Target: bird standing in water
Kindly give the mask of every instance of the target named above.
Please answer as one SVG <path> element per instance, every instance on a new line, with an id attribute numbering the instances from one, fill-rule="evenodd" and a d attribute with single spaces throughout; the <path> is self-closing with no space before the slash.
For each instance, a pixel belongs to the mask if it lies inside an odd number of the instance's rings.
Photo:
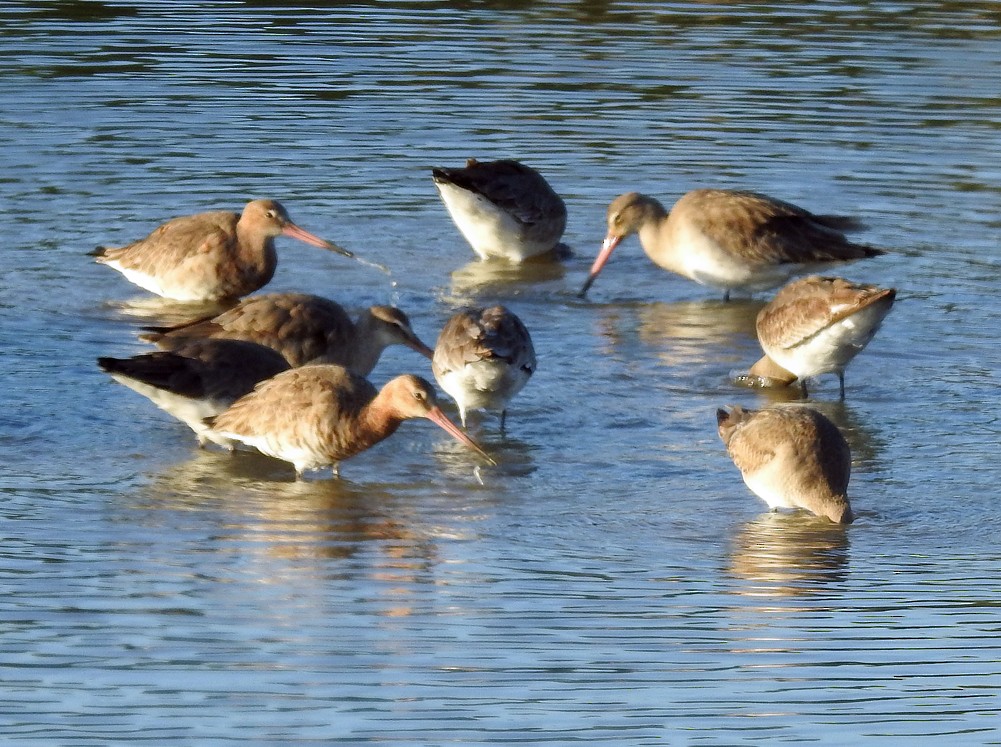
<path id="1" fill-rule="evenodd" d="M 444 326 L 436 343 L 432 364 L 434 375 L 439 384 L 455 401 L 459 409 L 461 421 L 465 427 L 468 411 L 475 409 L 497 410 L 501 411 L 501 429 L 505 426 L 507 404 L 525 385 L 536 369 L 536 357 L 530 334 L 519 318 L 505 307 L 499 306 L 462 310 L 453 315 Z"/>
<path id="2" fill-rule="evenodd" d="M 241 397 L 253 390 L 256 384 L 289 368 L 287 361 L 279 354 L 269 348 L 250 342 L 221 339 L 170 340 L 163 350 L 122 359 L 107 357 L 98 358 L 99 367 L 117 381 L 149 399 L 158 407 L 185 423 L 196 433 L 200 447 L 213 439 L 205 423 L 206 418 L 219 414 Z"/>
<path id="3" fill-rule="evenodd" d="M 621 195 L 610 203 L 607 214 L 608 233 L 579 294 L 584 296 L 620 242 L 633 233 L 638 233 L 642 248 L 651 260 L 660 267 L 698 282 L 724 291 L 724 300 L 728 300 L 731 290 L 753 291 L 778 286 L 792 275 L 814 267 L 884 254 L 881 250 L 847 241 L 843 231 L 858 227 L 852 219 L 840 216 L 816 215 L 800 207 L 755 192 L 701 189 L 689 192 L 677 201 L 669 212 L 654 198 L 634 192 Z"/>
<path id="4" fill-rule="evenodd" d="M 362 312 L 354 323 L 339 304 L 323 297 L 299 293 L 279 293 L 250 296 L 234 307 L 214 317 L 171 327 L 148 327 L 140 339 L 160 345 L 173 340 L 191 338 L 218 338 L 241 339 L 268 346 L 280 353 L 295 367 L 314 362 L 341 364 L 364 377 L 371 373 L 386 347 L 397 344 L 409 347 L 429 359 L 434 352 L 413 332 L 409 318 L 402 310 L 387 306 L 373 306 Z"/>
<path id="5" fill-rule="evenodd" d="M 536 170 L 514 160 L 485 162 L 469 159 L 464 168 L 432 168 L 433 181 L 453 221 L 481 260 L 494 257 L 517 263 L 555 251 L 565 255 L 569 250 L 559 243 L 567 223 L 567 210 L 563 200 Z"/>
<path id="6" fill-rule="evenodd" d="M 806 379 L 826 373 L 838 374 L 841 400 L 845 397 L 844 371 L 849 362 L 870 342 L 894 303 L 896 291 L 874 285 L 856 284 L 840 278 L 810 276 L 792 282 L 782 288 L 771 302 L 761 309 L 756 318 L 756 331 L 765 356 L 752 366 L 748 375 L 783 384 L 798 380 L 806 397 Z"/>
<path id="7" fill-rule="evenodd" d="M 851 465 L 851 456 L 849 446 L 837 426 L 816 410 L 801 406 L 780 406 L 754 411 L 735 406 L 730 411 L 720 408 L 717 412 L 718 432 L 747 486 L 771 508 L 798 508 L 846 525 L 854 520 L 847 494 Z"/>
<path id="8" fill-rule="evenodd" d="M 339 463 L 364 451 L 392 435 L 405 419 L 427 418 L 492 464 L 490 457 L 442 413 L 432 386 L 420 377 L 409 375 L 397 376 L 378 391 L 367 379 L 337 365 L 308 365 L 284 372 L 264 382 L 219 415 L 206 420 L 214 438 L 232 445 L 243 444 L 275 458 L 292 463 L 299 478 L 307 471 L 332 467 L 335 475 L 339 475 Z"/>
<path id="9" fill-rule="evenodd" d="M 187 302 L 217 302 L 237 299 L 261 288 L 272 279 L 277 265 L 274 237 L 284 235 L 352 258 L 352 253 L 301 228 L 292 221 L 284 207 L 275 200 L 255 200 L 247 204 L 241 214 L 224 211 L 207 212 L 173 219 L 163 224 L 145 238 L 123 247 L 100 247 L 91 254 L 100 262 L 120 272 L 131 282 L 164 298 Z"/>

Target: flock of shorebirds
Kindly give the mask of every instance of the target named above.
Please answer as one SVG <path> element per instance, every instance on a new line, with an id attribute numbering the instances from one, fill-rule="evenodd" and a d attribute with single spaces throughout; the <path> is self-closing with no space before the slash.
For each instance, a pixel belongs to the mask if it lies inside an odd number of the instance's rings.
<path id="1" fill-rule="evenodd" d="M 433 349 L 421 342 L 403 311 L 390 306 L 372 306 L 353 321 L 339 304 L 318 296 L 295 293 L 248 295 L 268 284 L 278 263 L 273 239 L 283 235 L 351 257 L 352 253 L 297 226 L 279 202 L 255 199 L 241 213 L 209 212 L 169 220 L 144 239 L 120 248 L 98 248 L 93 255 L 137 285 L 168 300 L 225 304 L 223 313 L 170 327 L 149 327 L 141 337 L 159 350 L 125 359 L 98 358 L 101 369 L 191 427 L 201 444 L 214 443 L 229 449 L 247 447 L 292 464 L 298 477 L 308 470 L 332 467 L 389 437 L 405 419 L 428 418 L 492 464 L 493 460 L 464 431 L 470 410 L 500 411 L 502 431 L 508 402 L 526 385 L 537 364 L 530 333 L 521 319 L 504 306 L 462 309 L 446 322 Z M 774 288 L 800 273 L 884 253 L 846 239 L 846 232 L 861 227 L 848 217 L 814 214 L 795 205 L 752 192 L 702 189 L 684 194 L 669 211 L 654 198 L 633 192 L 618 196 L 608 207 L 608 233 L 579 293 L 583 298 L 621 241 L 635 232 L 645 253 L 658 266 L 728 294 Z M 841 524 L 854 519 L 847 494 L 851 463 L 850 449 L 836 425 L 815 409 L 795 403 L 751 411 L 738 406 L 717 410 L 718 432 L 748 487 L 772 508 L 799 508 Z M 805 397 L 807 379 L 836 372 L 844 399 L 844 368 L 869 342 L 894 302 L 895 290 L 813 275 L 788 282 L 756 316 L 756 330 L 764 355 L 743 378 L 760 386 L 800 386 Z M 432 178 L 452 219 L 480 259 L 558 261 L 569 254 L 560 242 L 568 218 L 563 200 L 537 171 L 512 159 L 481 163 L 472 159 L 462 168 L 433 168 Z M 416 375 L 397 376 L 379 390 L 367 380 L 386 346 L 404 345 L 430 359 L 435 380 L 458 406 L 462 428 L 442 413 L 432 384 Z"/>

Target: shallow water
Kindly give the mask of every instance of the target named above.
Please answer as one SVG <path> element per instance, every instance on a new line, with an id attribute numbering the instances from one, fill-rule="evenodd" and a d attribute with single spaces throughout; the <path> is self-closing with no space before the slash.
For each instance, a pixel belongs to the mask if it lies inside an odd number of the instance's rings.
<path id="1" fill-rule="evenodd" d="M 1001 120 L 1001 15 L 993 2 L 759 4 L 574 2 L 357 3 L 337 11 L 306 3 L 13 3 L 0 10 L 0 166 L 9 240 L 0 277 L 2 370 L 0 602 L 0 734 L 13 743 L 191 742 L 457 744 L 879 742 L 1001 743 L 1001 659 L 997 532 L 998 289 Z M 85 255 L 96 245 L 127 243 L 173 215 L 230 207 L 262 195 L 280 199 L 299 224 L 393 270 L 391 274 L 281 238 L 279 269 L 268 290 L 318 292 L 353 308 L 397 302 L 429 343 L 456 305 L 504 301 L 529 325 L 540 369 L 510 409 L 506 438 L 489 415 L 473 427 L 500 465 L 486 468 L 427 423 L 406 423 L 394 438 L 343 466 L 344 479 L 295 482 L 290 468 L 262 457 L 199 451 L 186 428 L 99 373 L 93 359 L 143 352 L 136 327 L 176 315 Z M 744 486 L 715 433 L 716 406 L 765 404 L 776 397 L 732 383 L 759 355 L 751 321 L 767 296 L 723 304 L 713 292 L 654 268 L 629 238 L 582 301 L 575 296 L 604 234 L 604 208 L 614 195 L 633 188 L 670 200 L 703 185 L 758 189 L 820 211 L 858 215 L 869 227 L 860 237 L 890 254 L 843 269 L 847 278 L 897 287 L 899 300 L 872 345 L 849 367 L 844 404 L 832 376 L 811 388 L 811 402 L 840 424 L 852 445 L 855 524 L 845 530 L 798 515 L 771 515 Z M 519 271 L 476 262 L 435 194 L 428 168 L 469 158 L 516 157 L 540 169 L 568 202 L 571 261 Z M 401 371 L 431 374 L 422 358 L 391 348 L 372 376 L 378 383 Z"/>

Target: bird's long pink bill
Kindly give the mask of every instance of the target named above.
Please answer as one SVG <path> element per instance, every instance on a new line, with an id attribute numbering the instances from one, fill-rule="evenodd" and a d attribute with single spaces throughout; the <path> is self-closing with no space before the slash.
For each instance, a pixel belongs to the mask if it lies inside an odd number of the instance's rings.
<path id="1" fill-rule="evenodd" d="M 294 224 L 288 224 L 284 226 L 282 233 L 286 236 L 297 239 L 305 243 L 330 250 L 348 257 L 354 258 L 353 253 L 339 246 L 317 236 Z"/>
<path id="2" fill-rule="evenodd" d="M 447 418 L 440 408 L 435 407 L 428 411 L 425 417 L 440 427 L 456 439 L 480 455 L 491 465 L 496 466 L 496 462 L 477 444 L 455 424 Z"/>
<path id="3" fill-rule="evenodd" d="M 591 268 L 587 279 L 578 295 L 583 298 L 610 257 L 612 252 L 621 241 L 621 237 L 609 234 L 604 240 L 600 251 Z"/>

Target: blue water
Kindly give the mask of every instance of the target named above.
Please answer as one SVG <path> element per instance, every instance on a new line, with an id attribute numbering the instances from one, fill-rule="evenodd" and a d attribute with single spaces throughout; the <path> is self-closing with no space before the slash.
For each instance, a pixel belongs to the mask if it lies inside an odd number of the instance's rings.
<path id="1" fill-rule="evenodd" d="M 373 2 L 341 7 L 259 2 L 12 2 L 0 9 L 0 197 L 9 241 L 0 261 L 0 580 L 0 735 L 13 744 L 201 743 L 500 744 L 1001 743 L 1001 697 L 997 451 L 999 211 L 1001 204 L 1001 16 L 995 3 Z M 433 425 L 407 422 L 392 439 L 343 465 L 344 479 L 295 482 L 290 468 L 266 458 L 198 450 L 189 430 L 98 371 L 95 357 L 139 354 L 138 325 L 163 318 L 138 289 L 85 255 L 97 244 L 126 244 L 174 215 L 240 207 L 254 196 L 279 198 L 299 224 L 391 269 L 396 285 L 375 269 L 282 238 L 273 290 L 321 293 L 352 309 L 390 301 L 403 307 L 429 343 L 458 304 L 506 302 L 530 327 L 539 359 L 539 371 L 510 408 L 506 437 L 488 416 L 474 430 L 500 464 L 481 468 Z M 844 404 L 832 376 L 811 387 L 811 402 L 841 425 L 852 447 L 854 524 L 845 530 L 798 515 L 773 515 L 746 489 L 714 431 L 717 406 L 767 404 L 773 397 L 732 383 L 759 355 L 752 318 L 768 296 L 722 304 L 715 293 L 652 266 L 633 239 L 625 241 L 583 302 L 575 296 L 604 235 L 605 206 L 619 192 L 638 189 L 670 203 L 687 189 L 710 186 L 756 189 L 821 212 L 855 214 L 869 227 L 859 238 L 890 253 L 843 269 L 846 278 L 898 288 L 898 302 L 875 340 L 849 367 Z M 517 158 L 539 169 L 568 202 L 567 264 L 515 273 L 479 264 L 449 219 L 430 181 L 430 166 L 462 164 L 466 158 Z M 379 384 L 403 370 L 430 376 L 424 359 L 392 348 L 371 377 Z"/>

